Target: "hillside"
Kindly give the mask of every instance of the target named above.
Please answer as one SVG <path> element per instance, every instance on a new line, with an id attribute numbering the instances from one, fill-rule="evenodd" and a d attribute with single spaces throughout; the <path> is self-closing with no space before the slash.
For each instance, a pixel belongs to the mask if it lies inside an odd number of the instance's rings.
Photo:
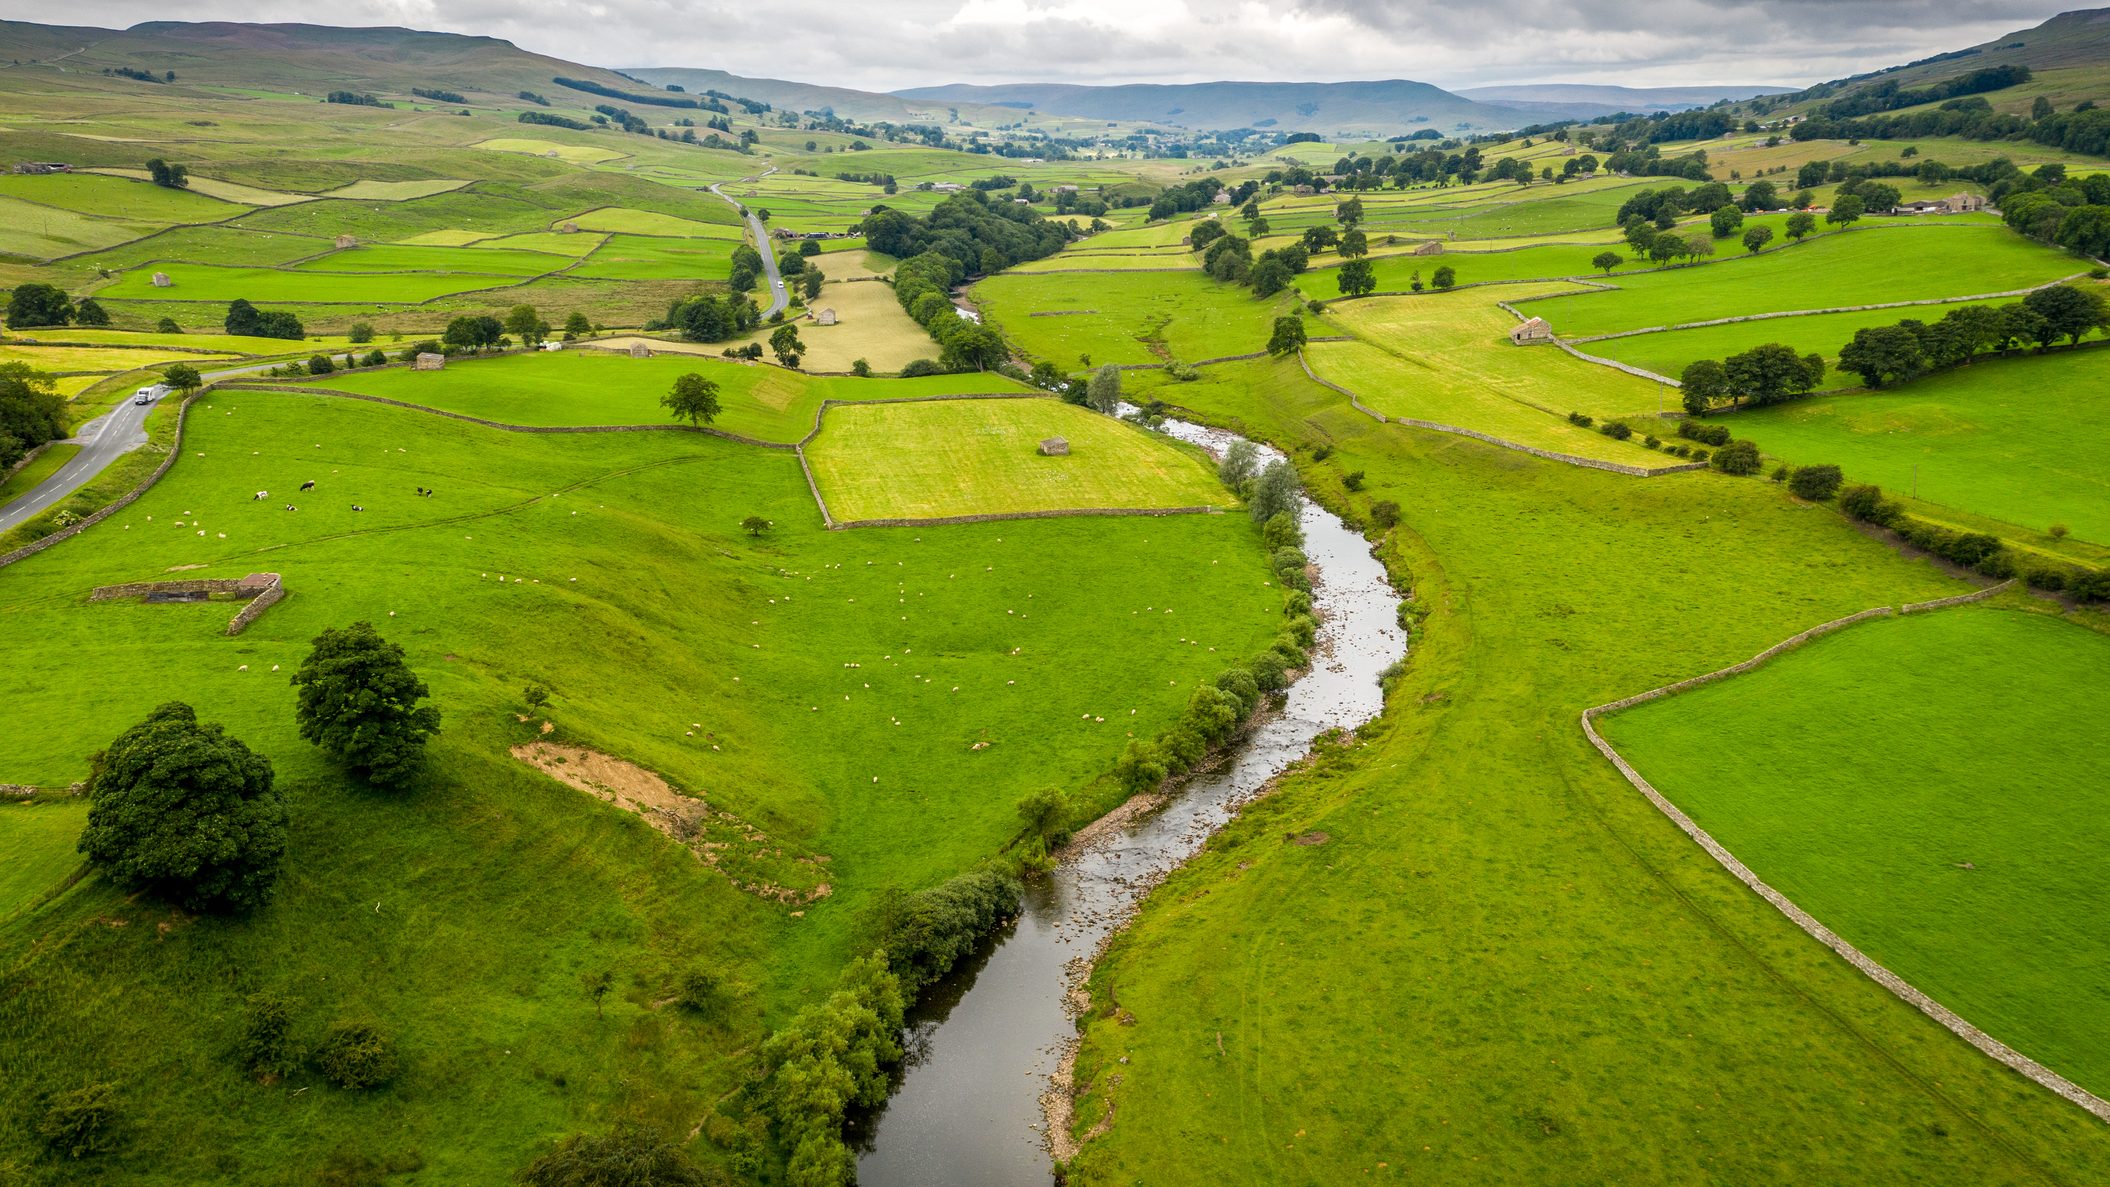
<path id="1" fill-rule="evenodd" d="M 745 77 L 721 70 L 697 68 L 631 68 L 622 72 L 661 86 L 678 85 L 693 93 L 715 90 L 754 99 L 784 109 L 801 112 L 827 109 L 848 120 L 905 123 L 948 123 L 953 115 L 947 108 L 957 106 L 960 118 L 968 122 L 1009 123 L 1020 118 L 1016 111 L 975 104 L 957 105 L 939 101 L 913 101 L 896 95 L 785 80 Z"/>
<path id="2" fill-rule="evenodd" d="M 897 91 L 898 96 L 914 100 L 995 104 L 1030 111 L 1114 120 L 1148 121 L 1196 129 L 1258 128 L 1381 136 L 1427 126 L 1446 133 L 1492 131 L 1528 124 L 1546 118 L 1542 113 L 1475 101 L 1425 83 L 1396 79 L 1340 83 L 1227 82 L 1098 86 L 1069 84 L 944 85 Z"/>
<path id="3" fill-rule="evenodd" d="M 1794 88 L 1755 86 L 1688 87 L 1631 87 L 1589 84 L 1526 84 L 1460 88 L 1453 93 L 1476 101 L 1532 107 L 1548 106 L 1575 109 L 1592 107 L 1603 108 L 1606 113 L 1625 111 L 1641 113 L 1663 110 L 1674 111 L 1708 106 L 1718 101 L 1746 99 L 1756 96 L 1787 93 Z"/>

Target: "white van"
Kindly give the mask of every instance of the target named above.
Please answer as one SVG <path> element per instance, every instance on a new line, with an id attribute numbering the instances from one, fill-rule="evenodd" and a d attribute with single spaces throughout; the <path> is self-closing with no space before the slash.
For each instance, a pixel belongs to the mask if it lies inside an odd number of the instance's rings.
<path id="1" fill-rule="evenodd" d="M 136 405 L 145 405 L 152 404 L 172 390 L 167 384 L 155 384 L 150 386 L 137 389 L 132 402 Z"/>

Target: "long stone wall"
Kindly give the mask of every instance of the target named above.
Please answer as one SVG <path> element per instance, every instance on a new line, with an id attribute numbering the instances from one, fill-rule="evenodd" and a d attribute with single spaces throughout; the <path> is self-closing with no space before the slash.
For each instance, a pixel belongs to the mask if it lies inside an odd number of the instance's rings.
<path id="1" fill-rule="evenodd" d="M 1643 478 L 1706 469 L 1706 463 L 1690 463 L 1650 469 L 1637 466 L 1545 450 L 1500 438 L 1476 430 L 1413 418 L 1386 416 L 1362 404 L 1353 391 L 1316 375 L 1300 350 L 1299 360 L 1309 379 L 1349 398 L 1353 407 L 1382 423 L 1396 424 L 1469 437 L 1486 443 L 1560 463 Z"/>
<path id="2" fill-rule="evenodd" d="M 230 620 L 225 633 L 230 636 L 238 635 L 267 610 L 285 598 L 287 591 L 281 582 L 274 580 L 272 584 L 256 597 L 252 599 Z"/>
<path id="3" fill-rule="evenodd" d="M 888 518 L 833 522 L 830 526 L 837 529 L 876 527 L 933 526 L 1014 520 L 1077 517 L 1129 517 L 1133 516 L 1162 517 L 1184 515 L 1221 513 L 1222 509 L 1210 505 L 1174 508 L 1081 508 L 920 518 Z"/>
<path id="4" fill-rule="evenodd" d="M 2011 580 L 1985 590 L 1907 606 L 1900 611 L 1881 606 L 1809 629 L 1736 666 L 1583 711 L 1580 724 L 1589 741 L 1643 796 L 1729 872 L 1813 938 L 1835 951 L 1863 974 L 1985 1054 L 2106 1121 L 2110 1121 L 2110 1103 L 1982 1031 L 1846 941 L 1752 871 L 1637 772 L 1597 731 L 1594 723 L 1599 716 L 1746 671 L 1775 656 L 1814 639 L 1868 619 L 1929 610 L 1983 600 L 2013 585 Z"/>
<path id="5" fill-rule="evenodd" d="M 94 588 L 89 595 L 90 602 L 142 597 L 157 593 L 188 594 L 225 594 L 248 595 L 244 606 L 229 623 L 225 631 L 228 636 L 238 635 L 266 610 L 284 598 L 286 591 L 278 573 L 259 573 L 240 578 L 198 579 L 128 583 Z"/>

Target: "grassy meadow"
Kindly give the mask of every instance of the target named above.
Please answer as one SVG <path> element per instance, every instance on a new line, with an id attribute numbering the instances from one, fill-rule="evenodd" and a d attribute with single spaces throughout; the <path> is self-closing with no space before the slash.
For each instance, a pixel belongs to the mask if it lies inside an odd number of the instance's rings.
<path id="1" fill-rule="evenodd" d="M 1738 677 L 1612 715 L 1601 731 L 1639 771 L 1752 869 L 1872 957 L 2001 1040 L 2101 1095 L 2110 1088 L 2110 998 L 2099 974 L 2110 954 L 2097 922 L 2106 910 L 2106 834 L 2100 800 L 2110 775 L 2110 755 L 2088 729 L 2075 729 L 2069 707 L 2110 693 L 2110 639 L 2046 615 L 1972 609 L 1864 623 Z"/>
<path id="2" fill-rule="evenodd" d="M 1274 317 L 1286 311 L 1280 302 L 1256 299 L 1247 289 L 1219 282 L 1199 273 L 1119 275 L 1069 274 L 1034 276 L 1007 272 L 984 279 L 971 292 L 986 321 L 1034 358 L 1049 359 L 1061 367 L 1153 363 L 1174 359 L 1187 362 L 1253 352 L 1265 348 Z"/>
<path id="3" fill-rule="evenodd" d="M 1050 397 L 837 406 L 823 414 L 821 430 L 805 451 L 823 496 L 836 519 L 919 518 L 1091 508 L 1166 508 L 1235 505 L 1237 499 L 1218 482 L 1206 459 L 1170 440 L 1121 421 Z M 1041 456 L 1036 446 L 1050 437 L 1063 437 L 1069 444 L 1068 456 Z"/>

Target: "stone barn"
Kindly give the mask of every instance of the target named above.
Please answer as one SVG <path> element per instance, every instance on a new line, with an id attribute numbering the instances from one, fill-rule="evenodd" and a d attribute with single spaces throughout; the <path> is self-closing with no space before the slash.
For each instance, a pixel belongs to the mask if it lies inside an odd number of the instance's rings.
<path id="1" fill-rule="evenodd" d="M 837 324 L 837 315 L 835 310 L 831 308 L 822 308 L 814 316 L 815 324 L 822 326 L 831 326 Z"/>
<path id="2" fill-rule="evenodd" d="M 1549 323 L 1542 318 L 1533 316 L 1511 330 L 1509 336 L 1514 345 L 1528 345 L 1550 343 L 1554 340 L 1554 334 Z"/>
<path id="3" fill-rule="evenodd" d="M 1043 456 L 1067 456 L 1070 452 L 1069 444 L 1065 438 L 1057 436 L 1042 440 L 1038 447 L 1038 453 Z"/>
<path id="4" fill-rule="evenodd" d="M 412 367 L 416 371 L 438 371 L 444 368 L 446 359 L 443 354 L 431 352 L 421 352 L 416 355 Z"/>
<path id="5" fill-rule="evenodd" d="M 359 241 L 353 234 L 340 234 L 335 239 L 335 248 L 344 249 L 356 247 Z"/>
<path id="6" fill-rule="evenodd" d="M 1431 240 L 1418 245 L 1414 250 L 1413 254 L 1418 256 L 1441 255 L 1444 250 L 1444 242 Z"/>
<path id="7" fill-rule="evenodd" d="M 158 288 L 170 288 L 173 282 L 166 273 L 157 271 L 151 275 L 151 286 Z"/>
<path id="8" fill-rule="evenodd" d="M 628 356 L 634 359 L 648 359 L 653 357 L 653 350 L 643 342 L 636 342 L 629 347 Z"/>
<path id="9" fill-rule="evenodd" d="M 566 233 L 564 234 L 577 233 L 580 229 L 578 223 L 572 220 L 566 220 L 559 225 L 557 229 L 558 233 Z"/>

